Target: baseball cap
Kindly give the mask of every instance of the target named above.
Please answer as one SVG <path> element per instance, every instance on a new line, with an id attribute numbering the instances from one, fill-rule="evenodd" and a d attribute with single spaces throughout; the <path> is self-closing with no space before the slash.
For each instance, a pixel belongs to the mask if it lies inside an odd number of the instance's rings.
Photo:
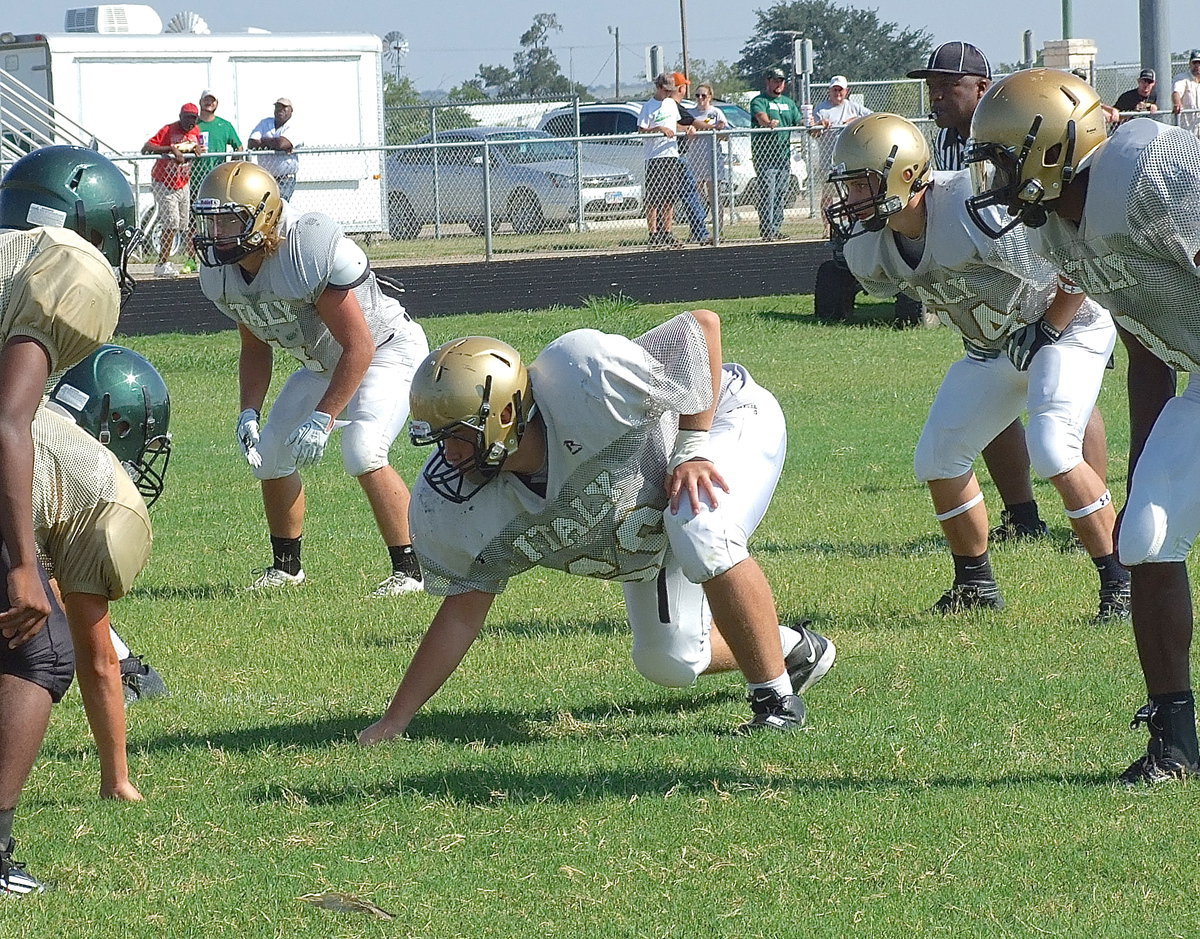
<path id="1" fill-rule="evenodd" d="M 185 103 L 180 109 L 180 114 L 199 115 L 199 109 L 197 105 L 193 103 Z"/>
<path id="2" fill-rule="evenodd" d="M 1200 60 L 1200 49 L 1193 49 L 1190 53 L 1189 62 L 1194 61 Z"/>
<path id="3" fill-rule="evenodd" d="M 283 105 L 287 107 L 292 107 L 292 103 L 290 99 L 285 97 L 280 97 L 275 100 L 274 104 L 279 104 Z"/>
<path id="4" fill-rule="evenodd" d="M 848 79 L 842 75 L 836 75 L 829 81 L 829 87 L 841 87 L 848 90 L 849 84 Z"/>
<path id="5" fill-rule="evenodd" d="M 201 93 L 198 100 L 202 101 L 205 97 L 211 97 L 215 100 L 219 100 L 219 96 L 213 90 L 209 89 L 204 89 Z"/>
<path id="6" fill-rule="evenodd" d="M 981 50 L 973 44 L 960 41 L 951 41 L 940 45 L 931 53 L 925 68 L 907 72 L 907 78 L 926 78 L 934 74 L 973 75 L 990 79 L 992 76 L 989 62 Z"/>
<path id="7" fill-rule="evenodd" d="M 1141 70 L 1139 76 L 1139 80 L 1156 81 L 1156 74 L 1154 69 L 1146 68 Z"/>
<path id="8" fill-rule="evenodd" d="M 655 86 L 668 91 L 673 91 L 677 90 L 673 73 L 667 73 L 663 72 L 656 76 L 654 80 Z"/>
<path id="9" fill-rule="evenodd" d="M 678 72 L 673 72 L 671 75 L 677 88 L 690 86 L 690 83 L 685 74 Z"/>
<path id="10" fill-rule="evenodd" d="M 780 68 L 776 67 L 768 68 L 764 74 L 764 78 L 782 79 L 786 80 L 787 76 L 785 72 Z"/>

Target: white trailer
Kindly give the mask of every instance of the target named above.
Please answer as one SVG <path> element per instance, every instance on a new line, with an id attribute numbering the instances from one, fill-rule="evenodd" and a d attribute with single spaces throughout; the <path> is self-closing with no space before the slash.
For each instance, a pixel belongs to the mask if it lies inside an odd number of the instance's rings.
<path id="1" fill-rule="evenodd" d="M 292 99 L 304 149 L 378 147 L 383 144 L 382 41 L 371 34 L 292 34 L 255 32 L 220 34 L 162 33 L 148 35 L 83 32 L 26 35 L 0 34 L 0 68 L 51 103 L 44 126 L 28 129 L 47 132 L 50 140 L 66 139 L 54 129 L 62 117 L 83 127 L 105 153 L 135 154 L 161 126 L 175 120 L 183 103 L 197 102 L 203 89 L 212 89 L 219 98 L 218 115 L 232 122 L 244 142 L 258 121 L 271 115 L 274 101 L 281 96 Z M 386 231 L 381 152 L 301 152 L 294 204 L 302 211 L 322 211 L 337 219 L 350 232 Z M 139 163 L 136 176 L 148 193 L 149 163 Z M 3 127 L 10 141 L 25 128 Z"/>

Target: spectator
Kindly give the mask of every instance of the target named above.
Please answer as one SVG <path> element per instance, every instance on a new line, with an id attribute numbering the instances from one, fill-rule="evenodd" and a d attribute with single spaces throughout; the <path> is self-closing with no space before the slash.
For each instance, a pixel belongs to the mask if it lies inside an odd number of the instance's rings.
<path id="1" fill-rule="evenodd" d="M 293 106 L 291 100 L 281 96 L 275 101 L 273 117 L 262 119 L 252 131 L 247 142 L 247 149 L 269 151 L 259 156 L 258 162 L 276 179 L 282 199 L 290 201 L 295 190 L 298 159 L 294 149 L 303 145 L 299 136 L 299 128 L 292 122 Z"/>
<path id="2" fill-rule="evenodd" d="M 198 123 L 205 152 L 212 154 L 223 154 L 230 150 L 238 151 L 244 147 L 234 127 L 230 122 L 216 115 L 219 100 L 212 90 L 205 89 L 199 99 L 199 118 Z M 193 200 L 198 192 L 199 186 L 210 171 L 225 160 L 225 156 L 210 156 L 196 159 L 191 178 L 191 192 Z"/>
<path id="3" fill-rule="evenodd" d="M 754 126 L 764 128 L 783 128 L 774 133 L 755 133 L 751 140 L 752 159 L 757 179 L 756 196 L 761 239 L 765 241 L 783 240 L 786 236 L 781 233 L 783 213 L 790 187 L 791 139 L 789 128 L 801 124 L 800 113 L 794 100 L 782 92 L 786 86 L 786 75 L 782 69 L 770 68 L 764 75 L 764 90 L 751 101 L 750 110 Z"/>
<path id="4" fill-rule="evenodd" d="M 818 156 L 819 178 L 825 180 L 832 166 L 832 152 L 843 126 L 858 117 L 874 113 L 869 109 L 851 100 L 848 93 L 849 87 L 847 77 L 836 74 L 830 81 L 826 99 L 814 108 L 814 124 L 810 131 L 820 138 Z M 835 200 L 837 195 L 833 186 L 827 180 L 822 186 L 821 216 L 826 218 L 825 211 Z"/>
<path id="5" fill-rule="evenodd" d="M 1129 115 L 1128 112 L 1145 112 L 1154 113 L 1158 111 L 1157 103 L 1156 74 L 1153 69 L 1145 68 L 1140 73 L 1135 87 L 1121 94 L 1117 99 L 1114 105 L 1115 110 L 1119 112 L 1118 120 L 1123 121 L 1134 115 Z"/>
<path id="6" fill-rule="evenodd" d="M 690 140 L 685 155 L 685 162 L 695 178 L 698 190 L 709 207 L 715 206 L 718 189 L 714 180 L 714 157 L 715 136 L 711 134 L 702 134 Z M 726 129 L 729 125 L 722 110 L 713 104 L 714 94 L 712 86 L 708 84 L 701 84 L 696 87 L 695 98 L 698 104 L 689 111 L 695 122 L 693 126 L 698 131 L 718 131 Z"/>
<path id="7" fill-rule="evenodd" d="M 1200 49 L 1193 49 L 1190 54 L 1189 73 L 1176 79 L 1172 93 L 1172 111 L 1178 118 L 1178 126 L 1195 132 L 1200 130 L 1200 113 L 1195 109 L 1200 109 Z M 1184 115 L 1183 111 L 1189 111 Z"/>
<path id="8" fill-rule="evenodd" d="M 156 204 L 160 229 L 159 257 L 153 273 L 158 277 L 175 277 L 179 272 L 170 259 L 177 235 L 183 235 L 185 253 L 191 254 L 190 239 L 186 237 L 190 209 L 189 186 L 192 164 L 196 154 L 204 152 L 200 130 L 198 126 L 199 110 L 197 104 L 187 103 L 181 107 L 178 120 L 164 126 L 143 145 L 142 152 L 146 154 L 160 154 L 161 158 L 154 163 L 151 171 L 152 187 Z"/>
<path id="9" fill-rule="evenodd" d="M 677 88 L 673 74 L 663 73 L 655 77 L 655 96 L 643 105 L 638 120 L 638 132 L 651 135 L 645 142 L 646 180 L 644 197 L 649 234 L 649 244 L 661 246 L 673 246 L 678 244 L 671 231 L 674 214 L 674 206 L 681 193 L 683 169 L 676 136 L 680 131 L 680 111 L 674 96 Z"/>
<path id="10" fill-rule="evenodd" d="M 684 73 L 674 72 L 672 76 L 676 86 L 673 96 L 680 111 L 680 125 L 688 135 L 680 144 L 680 157 L 683 162 L 680 187 L 680 198 L 691 232 L 692 241 L 698 244 L 711 244 L 712 238 L 707 226 L 707 207 L 700 195 L 697 176 L 685 157 L 698 142 L 692 137 L 698 128 L 694 126 L 696 120 L 689 109 L 683 107 L 682 100 L 690 83 Z"/>

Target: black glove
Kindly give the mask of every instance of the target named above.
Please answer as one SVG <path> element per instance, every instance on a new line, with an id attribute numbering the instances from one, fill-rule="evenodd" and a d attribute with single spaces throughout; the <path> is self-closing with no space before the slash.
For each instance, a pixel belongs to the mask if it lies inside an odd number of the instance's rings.
<path id="1" fill-rule="evenodd" d="M 1041 348 L 1060 340 L 1062 333 L 1042 318 L 1026 325 L 1011 334 L 1006 341 L 1006 353 L 1018 371 L 1027 371 L 1034 356 Z"/>

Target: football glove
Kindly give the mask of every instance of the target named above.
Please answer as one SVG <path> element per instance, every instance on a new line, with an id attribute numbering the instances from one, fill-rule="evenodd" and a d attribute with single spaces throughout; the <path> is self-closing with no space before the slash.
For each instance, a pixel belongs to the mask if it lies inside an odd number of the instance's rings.
<path id="1" fill-rule="evenodd" d="M 320 411 L 314 411 L 308 420 L 299 427 L 286 439 L 285 444 L 291 449 L 297 468 L 314 464 L 322 458 L 326 446 L 334 423 L 331 415 Z"/>
<path id="2" fill-rule="evenodd" d="M 254 409 L 248 408 L 242 411 L 238 419 L 236 433 L 239 445 L 248 464 L 255 468 L 261 466 L 262 460 L 257 448 L 260 437 L 259 412 Z"/>
<path id="3" fill-rule="evenodd" d="M 1008 356 L 1018 371 L 1027 371 L 1033 358 L 1040 349 L 1057 341 L 1061 338 L 1062 333 L 1043 319 L 1027 324 L 1010 335 L 1007 340 L 1006 349 Z"/>

